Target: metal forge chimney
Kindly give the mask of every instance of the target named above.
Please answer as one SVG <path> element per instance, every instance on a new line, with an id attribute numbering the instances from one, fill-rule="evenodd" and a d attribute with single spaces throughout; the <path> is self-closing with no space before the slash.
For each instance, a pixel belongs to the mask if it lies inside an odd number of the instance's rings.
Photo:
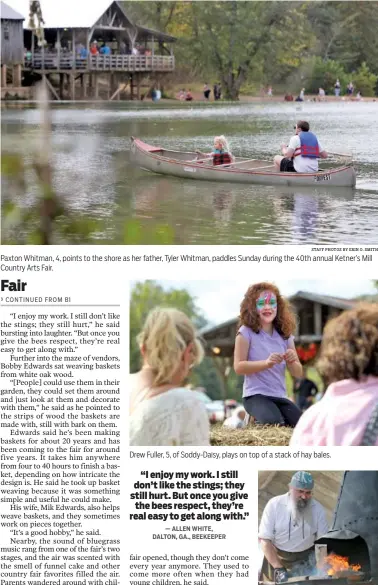
<path id="1" fill-rule="evenodd" d="M 329 554 L 333 553 L 348 557 L 351 564 L 359 564 L 366 577 L 371 579 L 371 583 L 378 583 L 378 471 L 345 471 L 333 520 L 333 525 L 329 532 L 316 541 L 317 544 L 327 544 Z"/>

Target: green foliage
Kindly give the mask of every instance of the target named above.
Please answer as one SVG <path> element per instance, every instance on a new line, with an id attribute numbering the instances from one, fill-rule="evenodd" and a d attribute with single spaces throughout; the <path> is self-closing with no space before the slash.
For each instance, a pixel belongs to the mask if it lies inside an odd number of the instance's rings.
<path id="1" fill-rule="evenodd" d="M 205 357 L 203 361 L 196 367 L 191 376 L 191 383 L 196 387 L 204 387 L 207 395 L 213 400 L 223 400 L 221 384 L 220 375 L 215 365 L 214 360 L 210 357 Z"/>
<path id="2" fill-rule="evenodd" d="M 221 81 L 225 99 L 238 99 L 241 86 L 250 79 L 255 83 L 263 80 L 263 76 L 272 75 L 279 70 L 281 76 L 298 67 L 301 55 L 306 53 L 308 47 L 305 16 L 300 3 L 260 2 L 231 1 L 226 3 L 210 2 L 192 2 L 193 18 L 193 28 L 196 32 L 192 50 L 197 60 L 204 64 L 206 70 L 216 72 Z M 287 37 L 295 33 L 295 42 L 293 42 L 290 54 L 287 53 Z M 275 59 L 270 58 L 275 54 Z"/>
<path id="3" fill-rule="evenodd" d="M 130 367 L 132 372 L 136 371 L 140 365 L 139 349 L 137 345 L 136 338 L 138 334 L 141 330 L 148 314 L 153 308 L 160 307 L 171 307 L 176 308 L 184 312 L 193 322 L 197 329 L 202 328 L 206 323 L 201 310 L 197 307 L 195 298 L 192 297 L 189 292 L 184 289 L 179 289 L 173 287 L 167 290 L 160 285 L 153 281 L 137 282 L 131 292 L 130 313 Z"/>
<path id="4" fill-rule="evenodd" d="M 356 93 L 357 91 L 361 92 L 362 96 L 374 96 L 374 92 L 378 79 L 378 75 L 376 75 L 370 71 L 365 61 L 354 75 L 353 73 L 353 81 Z"/>
<path id="5" fill-rule="evenodd" d="M 334 94 L 334 86 L 337 79 L 340 80 L 342 91 L 344 93 L 349 80 L 343 66 L 340 62 L 331 60 L 325 60 L 318 56 L 310 58 L 305 64 L 304 68 L 305 74 L 305 86 L 307 92 L 317 94 L 320 86 L 325 90 L 327 94 Z"/>
<path id="6" fill-rule="evenodd" d="M 140 353 L 136 338 L 142 328 L 148 313 L 156 307 L 173 307 L 182 311 L 190 317 L 198 331 L 208 324 L 196 303 L 196 299 L 184 288 L 171 287 L 167 290 L 154 281 L 137 282 L 131 291 L 130 310 L 130 372 L 137 372 L 141 365 Z M 189 382 L 195 387 L 202 387 L 206 389 L 206 393 L 214 400 L 223 398 L 221 375 L 212 357 L 205 357 L 203 361 L 191 372 Z M 226 397 L 240 400 L 242 379 L 232 371 L 227 380 Z"/>
<path id="7" fill-rule="evenodd" d="M 378 38 L 377 34 L 378 24 L 378 2 L 347 2 L 339 1 L 337 2 L 308 2 L 307 7 L 307 13 L 310 24 L 317 41 L 317 47 L 316 54 L 326 60 L 331 59 L 342 63 L 347 73 L 351 73 L 359 67 L 364 60 L 372 71 L 378 72 Z"/>
<path id="8" fill-rule="evenodd" d="M 138 220 L 131 219 L 126 222 L 124 228 L 124 244 L 133 245 L 167 245 L 175 243 L 175 232 L 171 226 L 164 224 L 160 224 L 147 227 L 142 226 Z"/>
<path id="9" fill-rule="evenodd" d="M 315 383 L 317 387 L 319 392 L 322 392 L 325 388 L 323 380 L 320 375 L 318 371 L 315 367 L 308 367 L 306 370 L 306 377 L 311 380 Z M 293 390 L 294 386 L 293 379 L 289 371 L 286 368 L 285 375 L 285 383 L 288 397 L 294 397 L 294 393 Z"/>
<path id="10" fill-rule="evenodd" d="M 302 68 L 311 57 L 319 57 L 316 67 L 314 80 L 305 72 L 306 91 L 317 93 L 320 85 L 328 92 L 332 92 L 335 81 L 338 76 L 344 88 L 364 61 L 372 74 L 378 74 L 378 3 L 350 1 L 288 2 L 272 1 L 250 2 L 242 0 L 189 2 L 185 1 L 153 1 L 123 1 L 125 11 L 134 22 L 177 36 L 179 42 L 175 46 L 177 73 L 182 80 L 200 79 L 212 83 L 221 81 L 224 99 L 235 99 L 248 88 L 257 93 L 262 85 L 279 86 L 296 93 L 303 86 Z M 361 88 L 365 95 L 371 95 L 372 82 L 363 76 Z"/>

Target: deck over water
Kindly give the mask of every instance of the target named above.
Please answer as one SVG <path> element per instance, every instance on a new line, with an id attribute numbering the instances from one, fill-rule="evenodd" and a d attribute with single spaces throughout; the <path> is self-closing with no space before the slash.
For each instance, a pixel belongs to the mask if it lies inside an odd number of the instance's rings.
<path id="1" fill-rule="evenodd" d="M 164 72 L 173 71 L 175 67 L 175 60 L 174 56 L 170 56 L 152 55 L 148 56 L 142 55 L 91 55 L 87 58 L 83 58 L 69 54 L 60 54 L 53 52 L 41 52 L 25 62 L 25 69 L 32 69 L 49 72 L 67 72 L 70 70 L 77 70 L 81 72 L 111 71 L 118 72 Z"/>

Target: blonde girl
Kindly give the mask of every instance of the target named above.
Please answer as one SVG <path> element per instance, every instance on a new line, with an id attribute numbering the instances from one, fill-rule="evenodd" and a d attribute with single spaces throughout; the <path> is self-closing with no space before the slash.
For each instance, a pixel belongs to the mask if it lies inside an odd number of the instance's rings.
<path id="1" fill-rule="evenodd" d="M 142 369 L 131 377 L 130 416 L 130 445 L 151 446 L 182 445 L 203 446 L 209 445 L 209 424 L 206 409 L 195 392 L 183 387 L 183 383 L 192 368 L 201 362 L 204 354 L 202 346 L 196 335 L 195 329 L 189 318 L 181 311 L 171 308 L 157 308 L 149 313 L 142 331 L 137 337 L 143 361 Z"/>
<path id="2" fill-rule="evenodd" d="M 216 165 L 230 164 L 235 160 L 230 150 L 229 144 L 227 140 L 224 135 L 214 137 L 214 148 L 211 154 L 213 160 L 213 164 Z"/>

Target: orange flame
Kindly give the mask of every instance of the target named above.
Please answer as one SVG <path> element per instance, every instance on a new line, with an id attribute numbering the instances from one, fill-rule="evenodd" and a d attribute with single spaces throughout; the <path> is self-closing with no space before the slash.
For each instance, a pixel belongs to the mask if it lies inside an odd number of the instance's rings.
<path id="1" fill-rule="evenodd" d="M 336 554 L 330 554 L 325 559 L 325 563 L 331 568 L 327 571 L 328 575 L 332 576 L 341 571 L 349 570 L 350 571 L 358 571 L 361 569 L 361 565 L 355 564 L 357 565 L 350 565 L 348 561 L 348 557 L 344 557 Z"/>

